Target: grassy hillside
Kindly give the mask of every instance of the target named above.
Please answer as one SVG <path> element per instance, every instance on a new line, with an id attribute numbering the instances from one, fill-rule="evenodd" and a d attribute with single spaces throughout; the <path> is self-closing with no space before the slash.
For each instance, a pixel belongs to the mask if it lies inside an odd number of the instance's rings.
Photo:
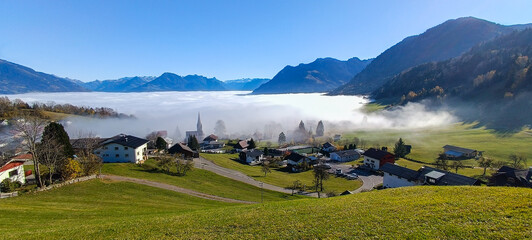
<path id="1" fill-rule="evenodd" d="M 9 199 L 0 201 L 1 209 L 14 208 L 1 216 L 3 237 L 10 238 L 99 239 L 103 238 L 160 239 L 190 238 L 195 239 L 307 239 L 311 238 L 414 239 L 522 239 L 532 238 L 532 226 L 530 220 L 532 213 L 532 189 L 513 188 L 463 187 L 419 187 L 391 189 L 325 199 L 309 199 L 252 205 L 245 205 L 217 208 L 210 204 L 207 210 L 185 212 L 180 206 L 172 206 L 183 201 L 181 197 L 170 198 L 173 193 L 164 192 L 165 197 L 158 196 L 147 186 L 136 192 L 147 191 L 152 194 L 122 194 L 107 197 L 103 188 L 99 195 L 104 198 L 101 202 L 96 198 L 87 199 L 83 196 L 57 194 L 70 189 L 52 191 L 45 194 L 49 203 L 42 203 L 43 198 L 33 200 L 32 196 Z M 58 205 L 58 209 L 32 206 L 33 204 Z M 54 218 L 53 212 L 68 212 L 64 219 L 61 214 Z M 90 182 L 98 187 L 114 184 Z M 204 202 L 194 207 L 204 207 L 208 201 Z M 106 213 L 110 206 L 116 210 Z M 79 198 L 81 202 L 77 203 L 74 198 Z M 56 200 L 66 202 L 55 204 Z M 125 186 L 133 184 L 119 183 Z M 88 203 L 93 207 L 84 207 Z"/>
<path id="2" fill-rule="evenodd" d="M 387 146 L 390 151 L 393 151 L 393 147 L 396 141 L 401 137 L 408 144 L 412 145 L 412 151 L 407 157 L 428 163 L 433 163 L 439 153 L 443 151 L 443 146 L 448 144 L 484 151 L 484 155 L 497 160 L 507 161 L 509 155 L 513 153 L 520 154 L 524 154 L 528 159 L 528 165 L 532 166 L 532 148 L 529 147 L 532 140 L 532 135 L 528 129 L 515 134 L 501 134 L 489 129 L 481 127 L 475 127 L 475 124 L 455 124 L 445 127 L 413 130 L 361 130 L 343 135 L 340 145 L 347 143 L 352 143 L 354 138 L 356 137 L 366 142 L 363 146 L 359 143 L 359 147 Z M 468 169 L 468 171 L 463 170 L 471 176 L 474 175 L 482 174 L 482 169 Z M 466 160 L 464 164 L 475 166 L 477 165 L 475 160 Z M 403 162 L 408 162 L 412 165 L 413 163 L 402 159 Z"/>
<path id="3" fill-rule="evenodd" d="M 280 169 L 271 169 L 271 172 L 264 176 L 260 166 L 248 166 L 250 165 L 240 163 L 232 159 L 238 158 L 238 154 L 201 154 L 201 156 L 223 167 L 236 170 L 241 172 L 259 181 L 265 182 L 277 186 L 286 187 L 293 183 L 294 181 L 299 180 L 308 187 L 312 186 L 313 178 L 313 171 L 309 171 L 298 173 L 287 172 Z M 324 182 L 324 188 L 326 192 L 333 191 L 337 193 L 340 193 L 346 190 L 354 190 L 358 188 L 362 185 L 362 182 L 358 180 L 348 180 L 344 178 L 338 178 L 331 175 L 329 179 Z"/>
<path id="4" fill-rule="evenodd" d="M 153 160 L 149 160 L 142 165 L 138 165 L 130 163 L 105 163 L 102 169 L 102 173 L 145 179 L 177 186 L 205 193 L 223 197 L 241 200 L 259 202 L 261 201 L 261 189 L 257 187 L 227 178 L 205 170 L 199 169 L 195 169 L 187 173 L 187 175 L 181 177 L 168 174 L 160 171 Z M 263 201 L 275 201 L 304 198 L 301 196 L 293 196 L 286 194 L 273 191 L 263 190 Z"/>

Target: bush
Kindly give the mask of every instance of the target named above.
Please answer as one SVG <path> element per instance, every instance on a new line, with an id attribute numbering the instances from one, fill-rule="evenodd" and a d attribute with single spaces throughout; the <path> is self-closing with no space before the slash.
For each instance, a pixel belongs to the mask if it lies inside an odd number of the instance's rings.
<path id="1" fill-rule="evenodd" d="M 10 180 L 12 179 L 4 179 L 0 184 L 0 188 L 1 192 L 5 193 L 14 192 L 16 188 L 20 187 L 22 185 L 18 182 L 14 182 Z"/>
<path id="2" fill-rule="evenodd" d="M 67 159 L 65 164 L 61 172 L 64 179 L 67 180 L 73 179 L 81 175 L 82 170 L 79 162 L 73 159 L 69 158 L 70 159 Z"/>
<path id="3" fill-rule="evenodd" d="M 326 194 L 327 197 L 334 197 L 339 195 L 335 192 L 333 191 L 332 191 L 328 192 Z"/>

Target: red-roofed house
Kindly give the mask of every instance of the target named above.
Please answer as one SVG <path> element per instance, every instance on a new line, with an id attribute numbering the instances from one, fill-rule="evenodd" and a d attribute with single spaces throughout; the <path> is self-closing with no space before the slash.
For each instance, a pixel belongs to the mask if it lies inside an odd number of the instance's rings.
<path id="1" fill-rule="evenodd" d="M 17 156 L 3 165 L 0 169 L 0 182 L 6 179 L 11 179 L 11 181 L 16 182 L 20 182 L 22 185 L 26 182 L 24 170 L 24 162 L 29 159 L 31 159 L 31 154 L 25 154 Z"/>

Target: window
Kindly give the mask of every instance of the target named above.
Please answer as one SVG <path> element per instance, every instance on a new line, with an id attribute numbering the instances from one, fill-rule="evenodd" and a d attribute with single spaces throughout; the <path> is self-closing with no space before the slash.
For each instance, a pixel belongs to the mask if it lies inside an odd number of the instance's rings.
<path id="1" fill-rule="evenodd" d="M 118 147 L 115 147 L 115 150 L 118 150 Z"/>
<path id="2" fill-rule="evenodd" d="M 140 155 L 140 152 L 137 152 L 137 155 Z"/>
<path id="3" fill-rule="evenodd" d="M 129 158 L 129 154 L 125 154 L 126 159 L 128 156 Z"/>
<path id="4" fill-rule="evenodd" d="M 9 177 L 16 176 L 18 175 L 18 170 L 13 170 L 9 172 Z"/>
<path id="5" fill-rule="evenodd" d="M 128 147 L 124 147 L 124 150 L 128 150 Z"/>
<path id="6" fill-rule="evenodd" d="M 115 157 L 118 158 L 119 158 L 119 154 L 116 154 Z"/>
<path id="7" fill-rule="evenodd" d="M 103 148 L 106 150 L 109 148 L 106 146 Z"/>

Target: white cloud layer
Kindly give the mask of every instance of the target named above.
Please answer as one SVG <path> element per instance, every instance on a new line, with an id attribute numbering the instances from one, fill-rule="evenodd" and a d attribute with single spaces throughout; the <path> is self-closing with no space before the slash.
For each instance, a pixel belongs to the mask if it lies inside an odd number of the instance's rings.
<path id="1" fill-rule="evenodd" d="M 227 127 L 227 131 L 235 136 L 251 135 L 256 131 L 262 132 L 266 124 L 276 123 L 281 125 L 280 130 L 287 132 L 296 128 L 302 119 L 308 127 L 315 128 L 318 120 L 324 120 L 326 131 L 333 129 L 337 132 L 363 128 L 419 128 L 445 125 L 457 121 L 451 113 L 444 111 L 428 111 L 423 104 L 413 103 L 387 111 L 366 114 L 361 111 L 362 106 L 369 101 L 359 96 L 327 96 L 316 94 L 245 95 L 249 92 L 157 92 L 135 93 L 114 93 L 88 92 L 86 93 L 33 93 L 13 95 L 6 95 L 11 99 L 19 98 L 27 102 L 41 102 L 46 103 L 52 101 L 59 104 L 68 103 L 79 106 L 104 107 L 110 107 L 121 113 L 132 114 L 138 118 L 134 120 L 70 118 L 67 130 L 72 139 L 76 137 L 79 131 L 92 132 L 102 137 L 106 137 L 122 133 L 144 136 L 151 131 L 160 130 L 166 130 L 172 136 L 177 126 L 183 134 L 187 130 L 195 130 L 197 113 L 201 113 L 204 132 L 208 134 L 213 132 L 215 122 L 220 119 L 224 121 Z"/>

